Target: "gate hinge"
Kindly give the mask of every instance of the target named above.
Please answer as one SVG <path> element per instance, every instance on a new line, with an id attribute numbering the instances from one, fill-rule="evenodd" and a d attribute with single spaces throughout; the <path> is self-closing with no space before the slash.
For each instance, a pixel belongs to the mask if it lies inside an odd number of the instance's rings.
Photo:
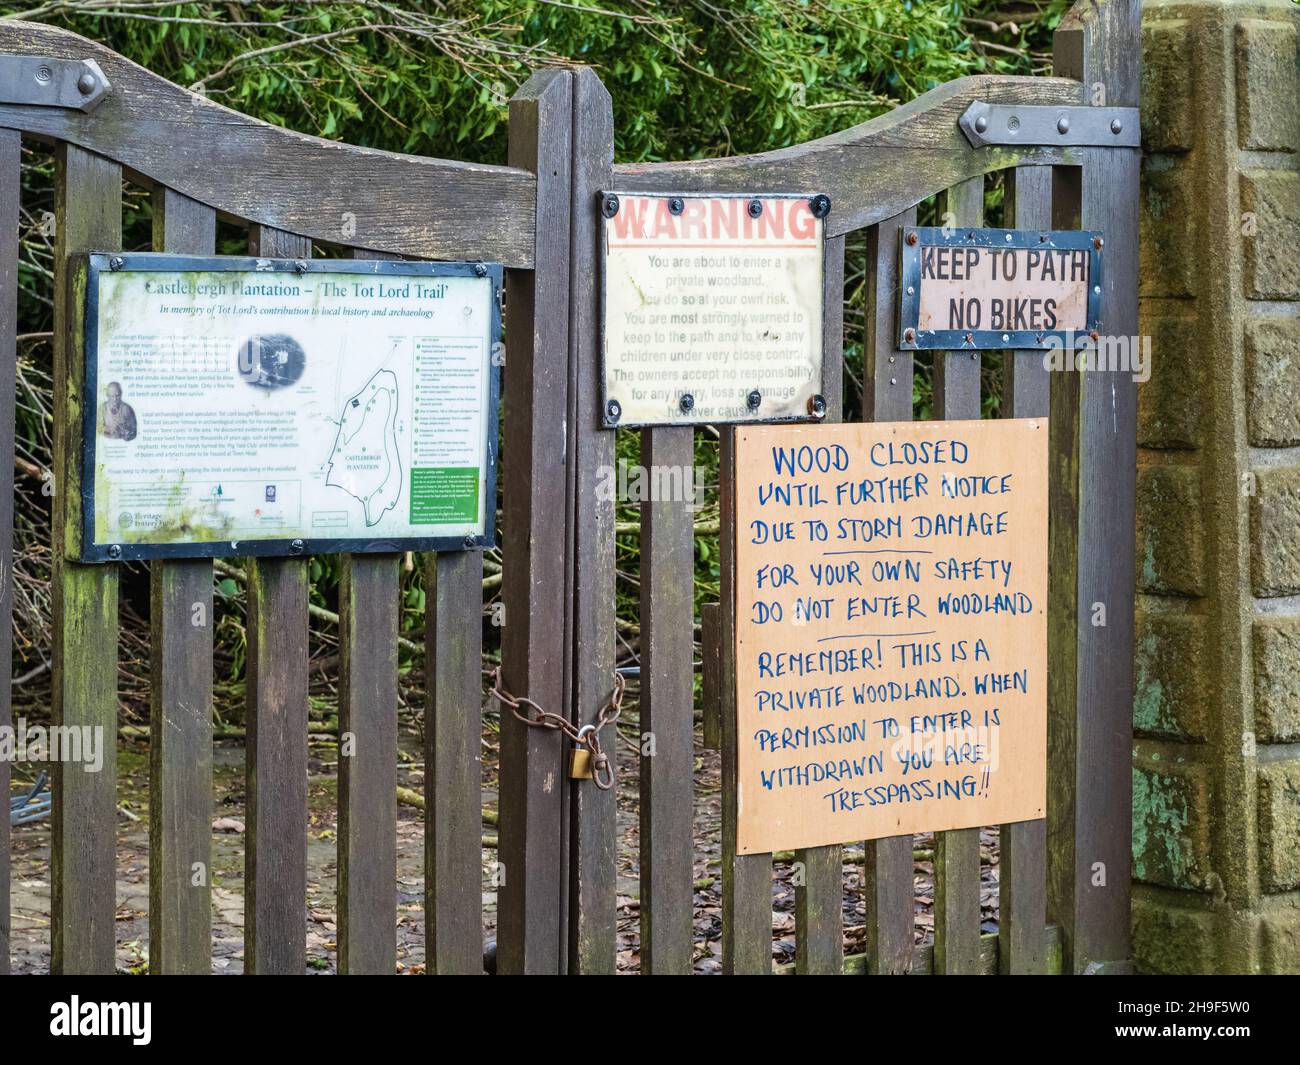
<path id="1" fill-rule="evenodd" d="M 9 55 L 0 55 L 0 105 L 46 106 L 90 112 L 112 92 L 112 86 L 95 61 L 89 59 L 75 60 Z"/>
<path id="2" fill-rule="evenodd" d="M 959 118 L 959 125 L 972 146 L 1091 146 L 1140 147 L 1139 112 L 1137 108 L 1117 107 L 1022 105 L 993 104 L 974 100 Z"/>

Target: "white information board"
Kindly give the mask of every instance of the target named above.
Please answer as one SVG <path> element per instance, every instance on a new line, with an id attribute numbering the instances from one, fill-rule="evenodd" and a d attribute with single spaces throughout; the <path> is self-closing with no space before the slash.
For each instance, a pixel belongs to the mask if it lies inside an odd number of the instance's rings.
<path id="1" fill-rule="evenodd" d="M 642 194 L 622 192 L 603 196 L 604 234 L 603 306 L 604 422 L 606 426 L 705 424 L 813 419 L 821 416 L 823 219 L 830 205 L 826 196 Z"/>
<path id="2" fill-rule="evenodd" d="M 85 560 L 475 547 L 491 543 L 495 488 L 501 270 L 498 266 L 350 260 L 305 262 L 156 255 L 88 256 L 85 329 L 86 351 L 84 429 L 82 555 Z"/>

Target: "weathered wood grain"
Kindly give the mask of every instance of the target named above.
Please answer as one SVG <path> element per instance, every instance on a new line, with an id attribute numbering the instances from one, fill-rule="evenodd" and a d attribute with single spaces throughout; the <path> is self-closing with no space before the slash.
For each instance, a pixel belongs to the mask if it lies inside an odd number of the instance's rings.
<path id="1" fill-rule="evenodd" d="M 735 426 L 722 426 L 721 430 L 720 483 L 720 526 L 724 532 L 720 539 L 720 600 L 722 623 L 721 653 L 722 737 L 721 760 L 722 808 L 722 965 L 725 974 L 767 974 L 772 972 L 772 854 L 737 854 L 738 807 L 735 630 L 736 591 L 735 510 L 736 483 Z"/>
<path id="2" fill-rule="evenodd" d="M 692 966 L 693 908 L 693 632 L 694 530 L 689 498 L 642 501 L 640 607 L 641 629 L 640 715 L 642 736 L 640 817 L 640 913 L 642 973 L 690 974 Z M 678 482 L 684 493 L 693 490 L 694 432 L 691 426 L 642 430 L 641 465 L 661 487 L 670 481 L 669 470 L 683 471 Z"/>
<path id="3" fill-rule="evenodd" d="M 83 405 L 96 403 L 96 397 L 84 395 L 82 354 L 85 271 L 73 269 L 72 255 L 91 250 L 117 250 L 121 243 L 121 169 L 117 164 L 67 144 L 56 151 L 56 215 L 54 369 L 54 434 L 55 486 L 52 542 L 53 642 L 53 722 L 62 727 L 92 730 L 104 759 L 99 771 L 89 772 L 80 764 L 57 760 L 52 763 L 51 915 L 52 969 L 57 974 L 112 973 L 115 963 L 115 899 L 118 573 L 117 566 L 86 566 L 67 559 L 65 551 L 79 544 L 81 424 Z"/>
<path id="4" fill-rule="evenodd" d="M 612 689 L 615 658 L 615 500 L 597 489 L 615 466 L 615 433 L 602 428 L 600 420 L 602 398 L 599 314 L 599 250 L 601 239 L 598 193 L 609 186 L 613 155 L 613 117 L 610 96 L 592 69 L 573 71 L 573 119 L 570 268 L 570 443 L 573 537 L 571 574 L 573 609 L 573 720 L 591 724 Z M 574 974 L 613 974 L 616 953 L 617 855 L 616 793 L 581 784 L 572 787 L 570 822 L 569 965 Z M 616 775 L 620 745 L 606 732 L 604 747 Z"/>
<path id="5" fill-rule="evenodd" d="M 339 591 L 339 717 L 338 842 L 337 865 L 338 966 L 340 974 L 394 974 L 396 967 L 396 829 L 399 585 L 400 554 L 343 555 Z"/>
<path id="6" fill-rule="evenodd" d="M 901 228 L 916 224 L 916 208 L 912 206 L 868 229 L 866 275 L 866 322 L 863 412 L 864 421 L 908 421 L 912 420 L 913 360 L 911 352 L 898 349 L 899 243 Z M 912 840 L 909 834 L 866 842 L 864 892 L 866 908 L 868 970 L 873 974 L 903 974 L 910 971 L 913 954 L 913 889 Z"/>
<path id="7" fill-rule="evenodd" d="M 700 607 L 701 630 L 701 722 L 702 746 L 709 750 L 721 750 L 721 675 L 721 608 L 719 603 L 704 603 Z"/>
<path id="8" fill-rule="evenodd" d="M 1067 972 L 1081 972 L 1093 963 L 1123 963 L 1130 957 L 1131 833 L 1131 762 L 1134 588 L 1134 499 L 1136 468 L 1136 389 L 1130 371 L 1093 371 L 1058 373 L 1052 383 L 1049 524 L 1049 675 L 1048 916 L 1063 929 Z M 1085 149 L 1080 170 L 1054 175 L 1053 226 L 1101 230 L 1105 234 L 1101 333 L 1120 337 L 1137 336 L 1137 241 L 1140 152 L 1136 149 Z M 1088 84 L 1104 84 L 1109 106 L 1138 106 L 1141 4 L 1136 0 L 1111 0 L 1102 4 L 1079 4 L 1063 19 L 1054 40 L 1056 70 Z M 1096 603 L 1105 607 L 1105 626 L 1092 621 Z"/>
<path id="9" fill-rule="evenodd" d="M 13 460 L 14 448 L 19 224 L 21 197 L 21 136 L 14 130 L 0 130 L 0 729 L 11 726 L 13 562 L 12 551 L 14 485 Z M 10 826 L 7 818 L 0 822 L 0 975 L 7 975 L 10 967 Z M 0 795 L 9 796 L 11 779 L 9 759 L 0 759 Z"/>
<path id="10" fill-rule="evenodd" d="M 211 903 L 213 566 L 209 559 L 151 562 L 150 779 L 150 858 L 149 967 L 152 974 L 205 974 L 211 971 Z M 158 251 L 207 255 L 215 250 L 216 216 L 212 209 L 161 186 L 153 194 L 153 248 Z"/>
<path id="11" fill-rule="evenodd" d="M 841 972 L 843 961 L 842 878 L 842 846 L 800 849 L 795 860 L 803 866 L 795 888 L 796 946 L 796 965 L 798 973 L 812 975 L 835 974 Z M 822 375 L 821 394 L 826 405 L 825 422 L 832 423 L 842 420 L 844 278 L 845 260 L 843 236 L 825 239 L 823 251 Z"/>
<path id="12" fill-rule="evenodd" d="M 823 192 L 830 196 L 833 206 L 826 225 L 827 236 L 838 236 L 891 219 L 928 196 L 970 178 L 1008 166 L 1076 162 L 1078 150 L 1052 147 L 1022 149 L 972 148 L 959 129 L 958 118 L 972 101 L 1048 105 L 1088 103 L 1083 87 L 1076 80 L 979 75 L 953 80 L 871 121 L 824 138 L 762 154 L 695 161 L 620 165 L 614 169 L 618 188 L 632 191 Z"/>
<path id="13" fill-rule="evenodd" d="M 551 712 L 562 713 L 572 663 L 566 637 L 569 515 L 559 512 L 568 496 L 569 285 L 572 107 L 572 74 L 551 68 L 533 75 L 510 102 L 509 161 L 538 174 L 537 271 L 507 270 L 506 284 L 509 321 L 506 329 L 504 495 L 506 536 L 503 593 L 507 621 L 502 636 L 502 677 L 508 692 L 530 698 Z M 560 733 L 527 727 L 501 708 L 499 859 L 503 866 L 498 911 L 498 971 L 504 974 L 561 972 L 567 967 L 568 787 L 563 786 L 565 751 Z"/>
<path id="14" fill-rule="evenodd" d="M 979 972 L 980 918 L 980 869 L 979 828 L 937 833 L 934 862 L 935 883 L 934 902 L 934 970 L 943 974 L 971 974 Z M 979 419 L 981 412 L 980 377 L 981 358 L 979 352 L 948 351 L 935 353 L 934 374 L 934 416 L 942 420 Z M 984 181 L 982 176 L 967 180 L 942 193 L 938 207 L 946 225 L 978 227 L 983 224 Z"/>
<path id="15" fill-rule="evenodd" d="M 999 972 L 1005 974 L 1040 974 L 1046 971 L 1046 823 L 1045 819 L 1001 825 L 1000 832 L 999 867 Z M 1050 379 L 1040 351 L 1007 352 L 1004 365 L 1003 415 L 1013 417 L 1045 417 L 1049 414 Z M 1009 171 L 1004 224 L 1021 229 L 1048 228 L 1051 224 L 1052 167 L 1022 167 Z"/>
<path id="16" fill-rule="evenodd" d="M 168 82 L 101 45 L 54 26 L 0 19 L 0 53 L 96 60 L 112 86 L 112 93 L 90 114 L 49 107 L 0 106 L 0 125 L 85 148 L 118 161 L 139 179 L 165 185 L 237 218 L 327 242 L 429 258 L 498 260 L 511 267 L 528 268 L 533 262 L 534 179 L 521 169 L 440 160 L 357 147 L 312 137 L 255 120 Z"/>
<path id="17" fill-rule="evenodd" d="M 308 661 L 308 572 L 306 559 L 246 559 L 248 614 L 247 738 L 246 742 L 245 969 L 252 974 L 302 974 L 305 970 L 306 904 Z M 250 254 L 267 257 L 310 258 L 311 241 L 301 236 L 254 225 L 250 232 Z"/>
<path id="18" fill-rule="evenodd" d="M 426 774 L 425 845 L 427 970 L 439 974 L 480 974 L 483 970 L 482 881 L 482 589 L 482 556 L 477 550 L 428 556 L 426 574 L 426 667 L 425 756 Z"/>

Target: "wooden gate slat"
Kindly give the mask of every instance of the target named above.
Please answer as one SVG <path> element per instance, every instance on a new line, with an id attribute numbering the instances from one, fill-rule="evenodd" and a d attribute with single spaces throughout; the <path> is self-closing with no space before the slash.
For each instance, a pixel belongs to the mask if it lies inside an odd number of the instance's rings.
<path id="1" fill-rule="evenodd" d="M 937 974 L 972 974 L 980 972 L 980 829 L 975 828 L 936 833 L 934 853 L 934 967 Z M 981 410 L 980 383 L 981 358 L 979 352 L 947 351 L 934 353 L 934 416 L 943 420 L 980 419 Z M 984 177 L 978 176 L 950 188 L 940 198 L 940 209 L 945 221 L 959 228 L 982 226 Z"/>
<path id="2" fill-rule="evenodd" d="M 908 421 L 912 420 L 913 360 L 911 352 L 898 349 L 897 313 L 899 278 L 899 228 L 916 224 L 916 208 L 911 208 L 870 228 L 867 235 L 867 293 L 863 412 L 864 419 L 874 421 Z M 913 864 L 911 835 L 867 841 L 865 852 L 865 877 L 868 971 L 874 974 L 907 974 L 911 969 L 913 950 Z"/>
<path id="3" fill-rule="evenodd" d="M 593 69 L 573 71 L 574 129 L 571 210 L 570 315 L 571 372 L 574 385 L 572 428 L 573 598 L 573 720 L 590 723 L 611 692 L 615 659 L 615 501 L 596 489 L 615 464 L 615 433 L 601 426 L 602 393 L 599 320 L 598 251 L 602 238 L 597 193 L 612 187 L 613 121 L 611 98 Z M 617 789 L 605 791 L 586 784 L 572 787 L 570 827 L 569 964 L 574 974 L 611 974 L 615 971 L 617 898 Z M 617 778 L 618 744 L 610 734 L 603 744 Z"/>
<path id="4" fill-rule="evenodd" d="M 339 722 L 338 835 L 337 872 L 338 970 L 341 974 L 394 974 L 396 966 L 396 825 L 397 691 L 399 607 L 399 554 L 352 554 L 343 556 L 339 592 Z"/>
<path id="5" fill-rule="evenodd" d="M 795 861 L 802 863 L 802 883 L 796 885 L 796 971 L 801 974 L 818 975 L 839 974 L 843 969 L 842 870 L 842 846 L 799 849 Z M 825 422 L 832 423 L 842 420 L 843 362 L 844 237 L 835 237 L 825 240 L 823 252 L 822 396 L 826 404 Z"/>
<path id="6" fill-rule="evenodd" d="M 14 506 L 14 456 L 18 266 L 21 187 L 21 136 L 16 130 L 0 129 L 0 729 L 11 727 L 13 522 Z M 7 817 L 0 822 L 0 975 L 8 975 L 10 967 L 10 825 Z M 0 759 L 0 795 L 9 797 L 11 779 L 9 759 Z"/>
<path id="7" fill-rule="evenodd" d="M 477 550 L 429 555 L 426 570 L 426 670 L 425 752 L 426 774 L 425 847 L 427 972 L 442 974 L 480 974 L 483 970 L 482 887 L 482 556 Z"/>
<path id="8" fill-rule="evenodd" d="M 152 658 L 150 676 L 150 862 L 149 967 L 152 974 L 202 974 L 210 972 L 211 929 L 212 735 L 213 568 L 210 559 L 156 561 L 150 564 Z M 153 248 L 159 251 L 208 255 L 215 251 L 216 211 L 174 191 L 159 187 L 153 193 Z"/>
<path id="9" fill-rule="evenodd" d="M 121 169 L 118 164 L 63 143 L 56 155 L 56 210 L 54 403 L 55 493 L 52 550 L 54 673 L 52 718 L 57 726 L 96 729 L 104 759 L 100 772 L 85 772 L 81 765 L 59 760 L 52 763 L 52 969 L 59 974 L 112 973 L 115 959 L 115 897 L 118 567 L 84 565 L 64 559 L 69 535 L 79 536 L 76 526 L 82 404 L 97 400 L 83 394 L 79 310 L 73 303 L 69 257 L 76 252 L 119 249 L 121 242 Z"/>
<path id="10" fill-rule="evenodd" d="M 693 512 L 685 499 L 645 500 L 641 506 L 641 570 L 640 593 L 641 639 L 640 707 L 642 740 L 640 822 L 640 895 L 641 972 L 689 974 L 692 966 L 693 905 L 693 629 Z M 680 470 L 683 494 L 693 489 L 694 431 L 690 426 L 643 429 L 640 461 L 658 485 L 669 483 L 663 471 Z"/>
<path id="11" fill-rule="evenodd" d="M 338 970 L 340 974 L 394 974 L 396 967 L 396 776 L 398 691 L 397 686 L 400 589 L 399 554 L 366 554 L 342 556 L 339 592 L 339 727 L 340 733 L 337 858 Z M 390 255 L 353 248 L 354 259 L 392 259 Z"/>
<path id="12" fill-rule="evenodd" d="M 566 645 L 568 522 L 561 510 L 568 491 L 569 282 L 572 113 L 571 73 L 553 68 L 535 73 L 510 102 L 509 161 L 537 174 L 536 271 L 509 270 L 505 276 L 510 323 L 506 332 L 504 481 L 505 529 L 510 553 L 502 578 L 507 621 L 502 636 L 502 678 L 514 696 L 527 696 L 552 713 L 565 713 L 566 675 L 571 673 L 570 646 Z M 501 716 L 499 858 L 504 876 L 498 899 L 498 971 L 504 974 L 561 972 L 567 967 L 568 788 L 555 786 L 563 774 L 564 746 L 559 732 L 527 727 L 503 709 Z"/>
<path id="13" fill-rule="evenodd" d="M 768 974 L 772 972 L 772 854 L 737 855 L 738 806 L 735 631 L 736 580 L 734 535 L 720 536 L 720 570 L 722 633 L 720 653 L 721 664 L 722 786 L 722 965 L 725 974 Z M 722 426 L 721 431 L 720 492 L 720 528 L 735 529 L 735 426 Z"/>
<path id="14" fill-rule="evenodd" d="M 1000 826 L 999 879 L 999 972 L 1005 974 L 1040 974 L 1046 972 L 1046 820 L 1041 819 Z M 1022 351 L 1006 354 L 1003 393 L 1004 414 L 1013 417 L 1047 417 L 1050 403 L 1050 379 L 1040 351 Z M 1021 167 L 1008 171 L 1008 198 L 1003 205 L 1011 225 L 1018 229 L 1048 228 L 1051 224 L 1052 167 Z"/>
<path id="15" fill-rule="evenodd" d="M 307 733 L 308 717 L 308 560 L 256 558 L 246 560 L 248 611 L 247 723 L 246 740 L 245 970 L 250 973 L 302 974 L 306 964 Z M 250 254 L 278 258 L 310 258 L 311 242 L 303 237 L 262 226 L 250 227 Z"/>
<path id="16" fill-rule="evenodd" d="M 1136 450 L 1136 386 L 1128 369 L 1057 374 L 1052 386 L 1049 558 L 1049 738 L 1048 861 L 1049 915 L 1063 930 L 1067 972 L 1082 972 L 1092 963 L 1125 962 L 1130 955 L 1134 557 Z M 1138 334 L 1137 257 L 1140 150 L 1083 148 L 1079 168 L 1064 168 L 1054 176 L 1053 226 L 1101 230 L 1105 236 L 1102 304 L 1107 335 L 1126 338 Z M 1090 86 L 1104 85 L 1109 106 L 1137 106 L 1140 100 L 1141 4 L 1118 0 L 1104 5 L 1077 5 L 1063 19 L 1054 38 L 1055 71 Z M 1095 603 L 1106 605 L 1106 625 L 1091 623 Z"/>

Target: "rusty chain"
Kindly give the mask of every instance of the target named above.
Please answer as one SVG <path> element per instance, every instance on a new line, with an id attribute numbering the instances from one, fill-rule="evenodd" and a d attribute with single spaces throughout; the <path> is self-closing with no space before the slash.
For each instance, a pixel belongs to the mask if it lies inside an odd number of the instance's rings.
<path id="1" fill-rule="evenodd" d="M 613 690 L 597 714 L 595 723 L 578 727 L 560 715 L 545 710 L 530 698 L 513 696 L 502 687 L 500 665 L 494 671 L 490 695 L 512 712 L 516 719 L 531 727 L 563 732 L 577 747 L 586 747 L 592 755 L 592 779 L 599 790 L 609 790 L 614 784 L 613 770 L 601 746 L 599 735 L 601 729 L 617 720 L 620 714 L 626 686 L 625 678 L 616 671 Z M 535 712 L 535 717 L 526 712 L 521 712 L 521 707 Z"/>

